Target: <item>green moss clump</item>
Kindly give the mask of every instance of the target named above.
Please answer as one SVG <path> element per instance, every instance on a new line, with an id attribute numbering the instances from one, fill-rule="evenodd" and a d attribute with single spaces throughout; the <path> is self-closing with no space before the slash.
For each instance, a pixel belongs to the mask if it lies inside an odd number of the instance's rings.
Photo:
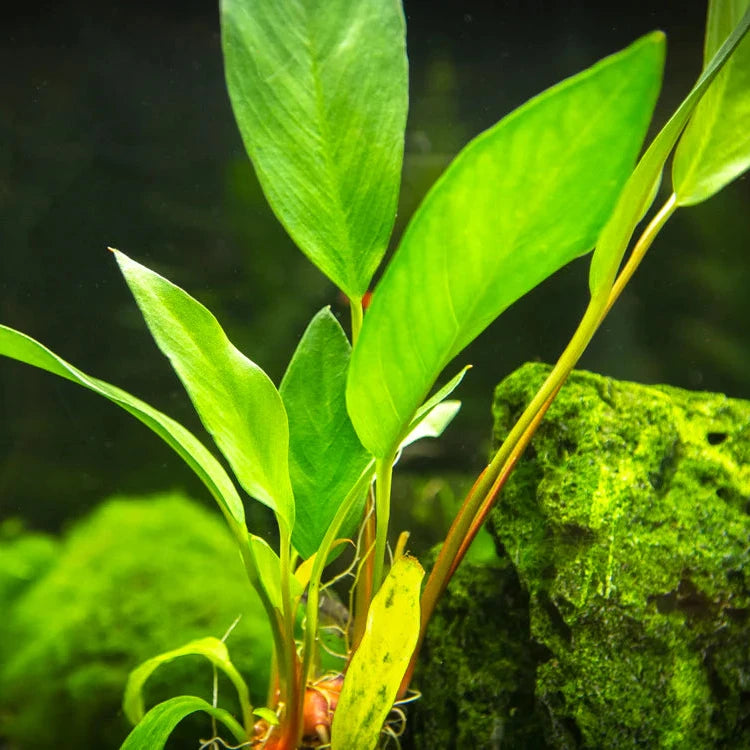
<path id="1" fill-rule="evenodd" d="M 419 750 L 434 750 L 438 748 L 504 748 L 508 736 L 520 743 L 516 747 L 540 748 L 544 745 L 541 729 L 533 715 L 534 697 L 534 669 L 537 657 L 536 649 L 529 636 L 528 597 L 509 561 L 497 559 L 492 565 L 465 563 L 459 568 L 444 599 L 433 617 L 423 646 L 413 684 L 422 697 L 408 709 L 407 733 L 403 747 Z"/>
<path id="2" fill-rule="evenodd" d="M 549 651 L 549 657 L 537 666 L 536 697 L 550 747 L 645 747 L 678 748 L 750 747 L 748 675 L 750 667 L 750 403 L 715 395 L 619 382 L 578 371 L 565 386 L 493 511 L 490 526 L 530 595 L 531 636 Z M 495 406 L 495 436 L 499 442 L 549 371 L 542 365 L 526 365 L 497 387 Z"/>
<path id="3" fill-rule="evenodd" d="M 427 634 L 415 683 L 424 699 L 410 711 L 411 735 L 407 747 L 560 750 L 643 748 L 747 750 L 750 739 L 750 403 L 721 396 L 619 382 L 577 371 L 564 387 L 499 498 L 488 524 L 500 557 L 493 567 L 462 566 L 440 603 Z M 496 444 L 500 442 L 546 377 L 546 365 L 526 365 L 497 386 L 494 408 Z"/>
<path id="4" fill-rule="evenodd" d="M 201 636 L 222 636 L 239 614 L 243 616 L 227 642 L 232 659 L 251 685 L 257 701 L 263 701 L 270 653 L 270 636 L 258 602 L 247 583 L 236 546 L 220 517 L 178 494 L 166 494 L 145 498 L 117 497 L 105 503 L 88 518 L 76 524 L 62 542 L 56 564 L 11 599 L 4 597 L 0 604 L 5 611 L 0 628 L 0 735 L 13 748 L 118 748 L 129 729 L 120 707 L 127 673 L 145 659 Z M 207 662 L 195 656 L 166 665 L 155 674 L 148 695 L 149 704 L 179 694 L 195 694 L 211 699 L 212 671 Z M 231 685 L 220 681 L 219 703 L 233 709 Z M 8 545 L 0 543 L 0 561 L 8 552 Z"/>
<path id="5" fill-rule="evenodd" d="M 9 610 L 11 603 L 29 586 L 46 573 L 56 560 L 59 553 L 59 542 L 50 535 L 26 531 L 20 519 L 11 518 L 0 523 L 0 603 L 1 611 Z"/>

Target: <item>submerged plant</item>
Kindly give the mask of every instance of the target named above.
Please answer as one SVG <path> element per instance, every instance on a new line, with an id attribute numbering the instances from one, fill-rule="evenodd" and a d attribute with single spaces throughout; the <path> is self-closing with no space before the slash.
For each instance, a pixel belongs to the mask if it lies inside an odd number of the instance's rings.
<path id="1" fill-rule="evenodd" d="M 665 41 L 657 31 L 528 101 L 467 145 L 430 191 L 410 222 L 364 313 L 363 302 L 385 253 L 395 219 L 407 109 L 407 68 L 404 15 L 399 0 L 221 0 L 222 37 L 228 89 L 241 134 L 269 204 L 300 249 L 349 297 L 351 338 L 327 307 L 312 317 L 278 389 L 258 366 L 233 346 L 212 314 L 186 292 L 115 249 L 116 260 L 159 348 L 168 357 L 207 429 L 247 495 L 271 508 L 278 524 L 279 549 L 247 530 L 243 502 L 233 481 L 209 450 L 181 424 L 119 388 L 85 374 L 22 333 L 0 326 L 0 353 L 72 380 L 120 405 L 156 432 L 189 464 L 215 498 L 237 542 L 250 583 L 257 592 L 272 630 L 274 656 L 266 706 L 255 707 L 222 639 L 206 637 L 152 658 L 132 672 L 123 707 L 136 725 L 122 748 L 160 748 L 182 717 L 203 710 L 240 746 L 284 750 L 303 747 L 370 748 L 401 731 L 412 671 L 430 615 L 506 479 L 564 381 L 663 225 L 677 208 L 704 201 L 750 166 L 750 44 L 742 39 L 750 25 L 748 2 L 709 2 L 704 73 L 636 164 L 660 87 Z M 565 264 L 592 250 L 588 309 L 557 364 L 477 481 L 459 511 L 424 587 L 422 566 L 406 553 L 403 533 L 391 554 L 388 543 L 392 471 L 402 448 L 417 439 L 440 436 L 461 406 L 448 398 L 466 373 L 465 367 L 433 393 L 444 368 L 507 307 Z M 198 653 L 229 678 L 239 697 L 240 717 L 196 696 L 177 696 L 145 711 L 141 688 L 163 662 Z M 337 618 L 338 640 L 327 637 L 324 572 L 348 538 L 356 550 L 350 569 L 352 615 Z M 673 151 L 672 193 L 654 213 L 621 267 L 636 227 L 650 211 L 666 161 Z M 334 673 L 322 647 L 341 650 Z M 219 732 L 203 746 L 224 744 Z"/>

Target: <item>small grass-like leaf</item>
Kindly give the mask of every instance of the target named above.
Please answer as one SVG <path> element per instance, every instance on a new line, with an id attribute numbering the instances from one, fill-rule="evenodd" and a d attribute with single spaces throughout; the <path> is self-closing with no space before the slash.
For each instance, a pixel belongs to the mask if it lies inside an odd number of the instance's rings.
<path id="1" fill-rule="evenodd" d="M 222 640 L 210 636 L 192 641 L 184 646 L 161 654 L 147 660 L 131 671 L 126 686 L 123 702 L 123 711 L 132 724 L 136 724 L 144 718 L 143 686 L 156 669 L 162 665 L 184 656 L 200 655 L 206 658 L 217 668 L 224 672 L 235 687 L 243 714 L 245 725 L 248 730 L 252 725 L 252 707 L 250 703 L 248 686 L 232 663 L 226 645 Z"/>
<path id="2" fill-rule="evenodd" d="M 195 696 L 179 696 L 163 702 L 152 708 L 132 731 L 121 746 L 120 750 L 162 750 L 172 732 L 180 721 L 192 713 L 203 711 L 223 723 L 231 732 L 238 743 L 247 743 L 248 736 L 240 725 L 228 711 L 213 707 L 203 699 Z"/>

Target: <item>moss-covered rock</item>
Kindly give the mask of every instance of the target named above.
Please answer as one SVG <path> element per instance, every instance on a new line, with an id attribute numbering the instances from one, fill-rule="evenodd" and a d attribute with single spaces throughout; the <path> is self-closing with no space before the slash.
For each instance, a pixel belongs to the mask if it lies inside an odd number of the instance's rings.
<path id="1" fill-rule="evenodd" d="M 504 740 L 511 735 L 520 747 L 537 748 L 543 746 L 543 735 L 534 715 L 534 671 L 538 655 L 529 633 L 528 597 L 509 561 L 499 559 L 493 564 L 464 563 L 453 578 L 450 588 L 434 616 L 420 658 L 413 684 L 421 693 L 420 699 L 409 708 L 405 746 L 417 750 L 442 750 L 450 748 L 505 748 Z"/>
<path id="2" fill-rule="evenodd" d="M 129 729 L 120 709 L 125 681 L 130 670 L 145 659 L 201 636 L 222 636 L 239 614 L 243 617 L 226 642 L 234 662 L 250 682 L 259 701 L 263 699 L 269 663 L 269 635 L 257 601 L 248 586 L 235 545 L 220 516 L 181 496 L 168 494 L 146 498 L 115 498 L 105 503 L 88 518 L 76 524 L 62 542 L 57 562 L 16 596 L 0 601 L 4 610 L 0 625 L 0 736 L 13 748 L 117 748 Z M 152 702 L 186 692 L 211 698 L 212 671 L 206 660 L 191 657 L 162 667 L 154 676 L 148 699 Z M 232 708 L 232 686 L 220 681 L 220 703 Z M 22 559 L 16 548 L 0 543 L 0 560 Z"/>
<path id="3" fill-rule="evenodd" d="M 487 737 L 483 718 L 475 735 L 435 735 L 422 740 L 421 747 L 680 748 L 750 748 L 750 403 L 715 395 L 619 382 L 579 371 L 566 384 L 498 501 L 489 523 L 503 560 L 511 565 L 529 599 L 520 607 L 486 604 L 488 592 L 509 585 L 495 579 L 472 594 L 486 610 L 473 618 L 482 627 L 474 636 L 449 614 L 465 597 L 466 583 L 458 579 L 441 606 L 424 651 L 432 684 L 461 677 L 453 692 L 462 698 L 454 709 L 454 726 L 463 716 L 493 716 L 504 736 Z M 546 366 L 526 365 L 499 385 L 494 406 L 496 440 L 500 441 L 548 373 Z M 544 731 L 544 742 L 532 743 L 514 731 L 512 686 L 497 661 L 519 651 L 524 657 L 525 678 L 535 687 L 530 721 Z M 451 629 L 460 630 L 453 664 L 435 665 L 433 645 L 451 637 Z M 507 643 L 507 620 L 522 622 L 524 607 L 530 628 L 518 630 L 519 643 Z M 471 684 L 485 684 L 496 674 L 499 694 L 472 693 Z M 463 677 L 454 664 L 474 664 Z M 430 714 L 436 707 L 428 704 L 420 710 Z"/>

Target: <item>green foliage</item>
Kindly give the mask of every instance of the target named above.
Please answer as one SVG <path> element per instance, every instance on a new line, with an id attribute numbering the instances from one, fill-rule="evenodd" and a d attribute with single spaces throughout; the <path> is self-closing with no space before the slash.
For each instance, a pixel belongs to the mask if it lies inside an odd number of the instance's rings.
<path id="1" fill-rule="evenodd" d="M 212 313 L 180 288 L 116 250 L 115 257 L 154 338 L 176 371 L 203 422 L 246 492 L 275 511 L 279 529 L 279 551 L 246 528 L 243 503 L 222 466 L 188 430 L 131 395 L 82 373 L 27 336 L 0 326 L 0 353 L 65 377 L 112 400 L 148 425 L 184 458 L 210 490 L 226 517 L 257 601 L 231 589 L 222 576 L 238 564 L 206 558 L 181 548 L 174 558 L 147 552 L 148 525 L 121 518 L 114 542 L 100 548 L 107 531 L 76 532 L 56 569 L 22 594 L 10 627 L 10 643 L 32 629 L 32 649 L 10 652 L 0 687 L 9 694 L 20 732 L 60 726 L 55 713 L 66 704 L 54 679 L 37 677 L 35 693 L 25 693 L 23 678 L 69 665 L 59 648 L 85 622 L 77 606 L 103 628 L 93 639 L 107 654 L 64 681 L 82 691 L 114 683 L 130 658 L 109 659 L 109 640 L 124 637 L 117 615 L 136 629 L 124 639 L 134 650 L 155 645 L 152 610 L 141 623 L 130 609 L 143 581 L 172 628 L 169 604 L 180 599 L 178 582 L 151 591 L 150 578 L 165 575 L 157 559 L 187 578 L 186 593 L 201 580 L 215 605 L 217 588 L 250 624 L 263 608 L 274 647 L 271 709 L 283 706 L 274 742 L 289 749 L 300 742 L 308 684 L 319 674 L 318 608 L 324 570 L 342 533 L 353 537 L 375 472 L 374 519 L 365 518 L 358 554 L 369 558 L 356 569 L 354 644 L 332 728 L 332 748 L 374 748 L 402 681 L 409 678 L 425 622 L 528 440 L 643 254 L 676 206 L 705 199 L 748 167 L 746 41 L 731 58 L 750 24 L 750 9 L 718 1 L 711 6 L 704 73 L 634 169 L 660 86 L 664 54 L 664 34 L 654 32 L 527 102 L 467 145 L 421 203 L 375 293 L 364 321 L 362 299 L 387 246 L 393 225 L 403 150 L 408 88 L 403 13 L 397 0 L 255 0 L 221 0 L 222 37 L 228 87 L 241 134 L 270 204 L 300 249 L 350 297 L 353 348 L 328 308 L 314 316 L 290 363 L 279 391 L 260 368 L 232 345 Z M 420 598 L 422 568 L 399 547 L 389 573 L 386 569 L 393 467 L 403 447 L 420 438 L 440 436 L 456 414 L 461 402 L 445 400 L 465 375 L 466 367 L 428 399 L 444 368 L 506 308 L 568 262 L 596 247 L 589 276 L 592 300 L 570 343 L 462 504 Z M 162 644 L 132 674 L 126 701 L 127 714 L 141 721 L 123 747 L 161 747 L 182 718 L 201 710 L 222 721 L 239 741 L 250 740 L 252 719 L 247 689 L 216 632 L 186 633 L 187 647 Z M 144 684 L 158 666 L 199 656 L 207 657 L 234 683 L 245 727 L 198 696 L 174 697 L 145 713 Z M 616 275 L 632 234 L 656 195 L 663 165 L 692 115 L 675 167 L 676 191 L 645 228 L 615 286 Z M 174 533 L 199 542 L 208 527 L 186 520 L 192 511 L 164 501 L 156 528 L 162 545 Z M 537 555 L 538 527 L 516 557 Z M 74 582 L 92 595 L 66 607 Z M 19 706 L 54 695 L 40 714 Z M 296 642 L 305 586 L 303 644 Z M 607 500 L 598 498 L 589 521 L 608 509 Z M 66 611 L 53 619 L 46 632 L 38 615 Z M 330 716 L 315 727 L 324 738 Z M 121 599 L 104 600 L 114 587 Z"/>
<path id="2" fill-rule="evenodd" d="M 71 529 L 62 542 L 56 564 L 13 599 L 11 607 L 0 601 L 4 616 L 0 622 L 0 735 L 20 747 L 117 748 L 129 729 L 120 708 L 127 675 L 139 663 L 180 643 L 211 634 L 221 637 L 240 613 L 242 618 L 227 640 L 234 664 L 248 678 L 253 700 L 263 704 L 270 656 L 269 630 L 257 600 L 246 584 L 233 539 L 217 516 L 176 493 L 143 498 L 121 497 L 112 499 Z M 184 691 L 211 699 L 212 671 L 203 659 L 185 657 L 184 662 L 166 665 L 148 682 L 146 694 L 148 704 Z M 222 679 L 219 694 L 221 705 L 234 707 L 234 687 Z M 7 559 L 8 545 L 1 543 L 0 559 Z M 9 549 L 17 550 L 24 537 L 20 537 Z"/>
<path id="3" fill-rule="evenodd" d="M 611 286 L 635 227 L 646 211 L 653 197 L 655 188 L 661 177 L 662 170 L 684 127 L 711 83 L 725 64 L 750 27 L 750 8 L 705 67 L 698 81 L 663 128 L 658 133 L 628 180 L 609 219 L 600 236 L 591 262 L 589 284 L 592 297 L 605 291 Z"/>
<path id="4" fill-rule="evenodd" d="M 204 424 L 228 460 L 246 491 L 270 507 L 283 519 L 290 530 L 294 524 L 294 500 L 288 471 L 288 424 L 281 397 L 267 375 L 233 346 L 212 314 L 183 290 L 118 251 L 114 251 L 117 261 L 156 342 L 179 376 Z"/>
<path id="5" fill-rule="evenodd" d="M 129 675 L 123 700 L 123 710 L 132 724 L 136 724 L 144 718 L 145 711 L 144 702 L 144 687 L 146 682 L 159 667 L 181 657 L 196 655 L 204 656 L 213 666 L 226 674 L 236 690 L 246 727 L 252 727 L 251 708 L 248 686 L 232 663 L 225 642 L 217 638 L 210 637 L 194 640 L 182 647 L 168 651 L 145 661 L 133 670 Z"/>
<path id="6" fill-rule="evenodd" d="M 706 200 L 750 167 L 750 38 L 744 38 L 697 106 L 676 150 L 673 165 L 673 181 L 679 205 L 692 205 Z M 712 0 L 709 4 L 704 55 L 706 67 L 724 41 L 742 20 L 743 14 L 750 12 L 750 2 L 746 0 Z"/>
<path id="7" fill-rule="evenodd" d="M 343 329 L 327 307 L 314 316 L 298 345 L 280 386 L 280 392 L 289 417 L 290 441 L 289 455 L 290 469 L 295 498 L 297 519 L 292 539 L 296 549 L 307 559 L 317 550 L 337 510 L 370 461 L 370 455 L 362 446 L 352 426 L 346 409 L 345 388 L 351 349 Z M 356 505 L 348 526 L 341 529 L 340 534 L 347 537 L 355 535 L 364 499 L 362 494 L 361 501 Z"/>
<path id="8" fill-rule="evenodd" d="M 404 144 L 408 79 L 403 12 L 399 0 L 317 0 L 308 3 L 265 0 L 249 4 L 240 0 L 221 0 L 222 34 L 228 89 L 240 131 L 270 206 L 303 252 L 351 298 L 362 298 L 386 250 L 395 217 Z"/>
<path id="9" fill-rule="evenodd" d="M 0 324 L 0 354 L 45 370 L 76 383 L 103 396 L 134 416 L 155 432 L 180 455 L 207 487 L 226 515 L 239 524 L 244 523 L 244 508 L 233 484 L 220 464 L 195 436 L 180 424 L 144 402 L 119 388 L 87 375 L 70 364 L 30 337 Z"/>
<path id="10" fill-rule="evenodd" d="M 237 742 L 242 743 L 246 736 L 244 730 L 228 712 L 222 709 L 216 708 L 202 699 L 194 696 L 177 696 L 159 704 L 149 711 L 138 726 L 128 737 L 122 745 L 120 750 L 162 750 L 178 723 L 191 714 L 200 711 L 204 712 L 221 721 L 233 734 Z"/>
<path id="11" fill-rule="evenodd" d="M 59 545 L 56 539 L 46 534 L 27 532 L 19 519 L 8 519 L 0 523 L 0 611 L 7 611 L 14 600 L 45 573 L 56 562 L 59 552 Z"/>
<path id="12" fill-rule="evenodd" d="M 411 222 L 374 296 L 352 356 L 347 395 L 349 410 L 361 441 L 376 457 L 383 458 L 396 448 L 411 418 L 444 367 L 509 305 L 573 258 L 591 250 L 632 168 L 648 125 L 659 88 L 664 50 L 663 35 L 653 34 L 531 100 L 470 143 L 433 187 Z"/>

